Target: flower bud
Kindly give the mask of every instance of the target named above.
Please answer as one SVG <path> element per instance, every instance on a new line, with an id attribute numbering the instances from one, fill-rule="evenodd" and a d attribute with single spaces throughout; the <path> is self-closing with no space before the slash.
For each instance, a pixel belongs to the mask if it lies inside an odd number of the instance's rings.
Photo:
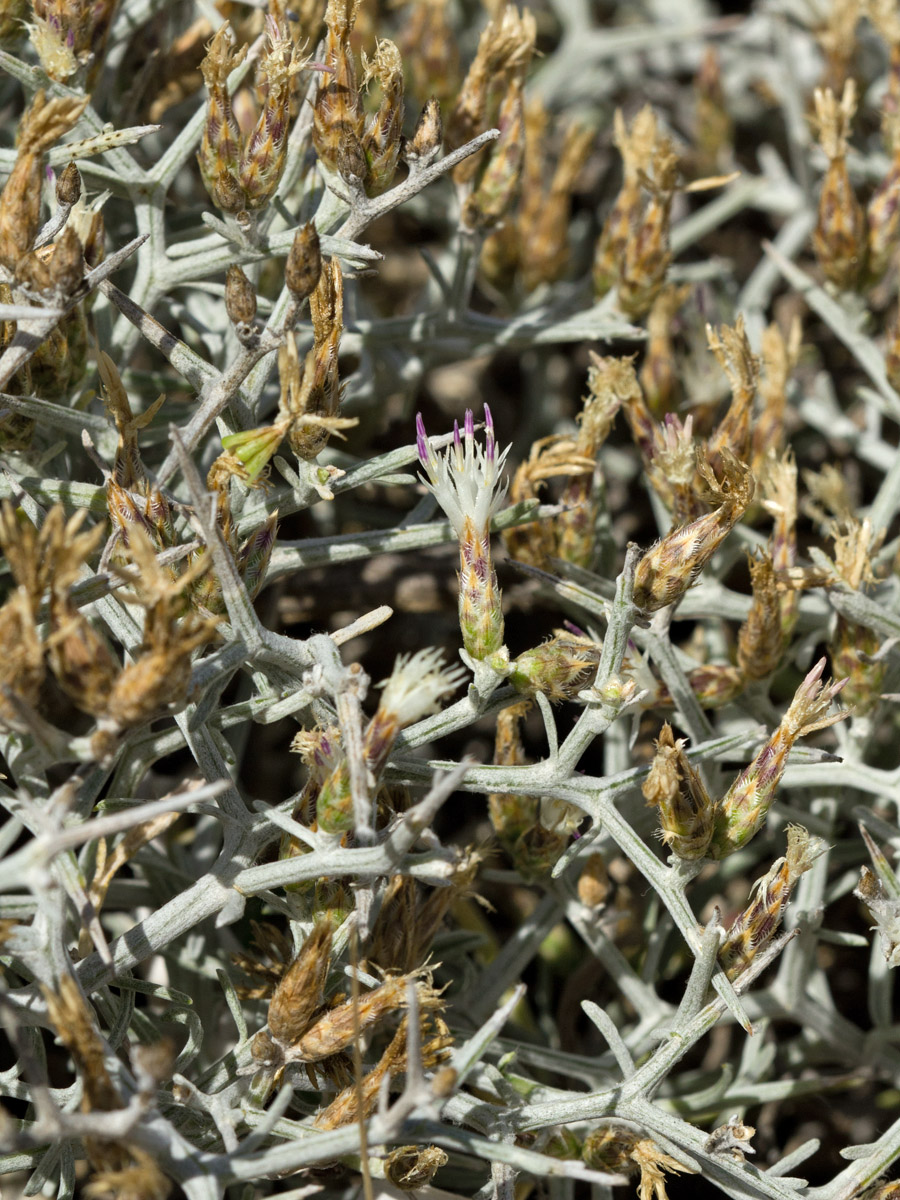
<path id="1" fill-rule="evenodd" d="M 322 272 L 322 263 L 319 237 L 314 221 L 308 221 L 305 225 L 301 226 L 295 234 L 285 265 L 285 283 L 297 304 L 308 298 L 316 289 Z"/>
<path id="2" fill-rule="evenodd" d="M 227 316 L 236 327 L 250 327 L 256 315 L 257 305 L 255 289 L 240 265 L 232 264 L 227 271 L 225 290 L 225 301 Z"/>
<path id="3" fill-rule="evenodd" d="M 76 204 L 82 193 L 80 173 L 74 162 L 70 161 L 57 178 L 56 187 L 56 201 L 59 206 L 70 206 Z"/>
<path id="4" fill-rule="evenodd" d="M 716 859 L 724 858 L 740 849 L 752 839 L 764 823 L 786 765 L 788 754 L 796 739 L 836 723 L 849 715 L 844 709 L 828 717 L 827 711 L 832 701 L 842 690 L 844 682 L 822 684 L 821 679 L 826 661 L 823 657 L 808 674 L 797 690 L 793 699 L 778 728 L 748 766 L 740 773 L 717 806 L 714 832 L 708 855 Z"/>
<path id="5" fill-rule="evenodd" d="M 736 979 L 753 960 L 761 948 L 770 942 L 781 923 L 794 883 L 811 868 L 828 847 L 822 839 L 811 836 L 805 828 L 793 825 L 787 830 L 788 844 L 786 856 L 777 860 L 766 874 L 755 883 L 753 890 L 755 895 L 748 907 L 735 919 L 722 944 L 718 956 L 730 980 Z"/>

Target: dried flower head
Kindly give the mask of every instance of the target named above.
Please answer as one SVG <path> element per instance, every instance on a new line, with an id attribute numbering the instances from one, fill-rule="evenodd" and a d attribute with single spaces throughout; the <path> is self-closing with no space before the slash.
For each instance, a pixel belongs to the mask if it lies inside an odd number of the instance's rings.
<path id="1" fill-rule="evenodd" d="M 879 934 L 885 960 L 890 968 L 900 965 L 900 881 L 884 853 L 877 845 L 864 825 L 860 825 L 860 831 L 868 849 L 874 870 L 864 865 L 861 870 L 860 879 L 854 893 L 867 907 L 871 917 L 875 923 L 873 927 Z"/>
<path id="2" fill-rule="evenodd" d="M 690 587 L 717 548 L 748 508 L 754 495 L 755 483 L 751 470 L 727 451 L 723 450 L 723 481 L 719 483 L 709 466 L 702 461 L 698 461 L 698 468 L 709 489 L 709 495 L 719 504 L 715 510 L 682 527 L 674 529 L 643 555 L 637 567 L 634 592 L 634 604 L 650 613 L 674 602 Z"/>
<path id="3" fill-rule="evenodd" d="M 851 289 L 857 284 L 865 264 L 867 236 L 865 215 L 855 195 L 846 167 L 846 157 L 851 123 L 856 110 L 856 91 L 854 81 L 849 78 L 844 85 L 840 102 L 830 88 L 816 89 L 814 96 L 819 139 L 829 163 L 820 194 L 817 223 L 813 233 L 813 244 L 817 259 L 827 279 L 840 288 Z"/>
<path id="4" fill-rule="evenodd" d="M 821 683 L 826 660 L 822 658 L 807 675 L 797 690 L 778 728 L 748 766 L 740 773 L 717 806 L 715 830 L 709 852 L 710 857 L 721 859 L 741 848 L 756 834 L 764 822 L 785 768 L 788 753 L 797 739 L 834 724 L 849 715 L 844 709 L 828 716 L 828 708 L 844 687 L 845 681 Z"/>
<path id="5" fill-rule="evenodd" d="M 401 655 L 396 659 L 391 676 L 381 684 L 383 690 L 376 713 L 368 724 L 364 736 L 364 748 L 367 765 L 375 777 L 380 774 L 399 732 L 430 714 L 438 711 L 440 700 L 457 689 L 466 675 L 462 667 L 446 668 L 441 650 L 428 648 L 411 655 Z"/>
<path id="6" fill-rule="evenodd" d="M 666 722 L 661 729 L 650 771 L 642 787 L 642 792 L 649 806 L 658 807 L 660 816 L 660 834 L 664 843 L 669 846 L 676 857 L 689 862 L 705 856 L 713 833 L 713 803 L 699 774 L 691 764 L 684 750 L 686 739 L 675 739 L 670 725 Z"/>
<path id="7" fill-rule="evenodd" d="M 787 832 L 788 842 L 786 855 L 776 861 L 766 874 L 754 884 L 753 898 L 747 908 L 735 919 L 722 944 L 719 957 L 730 979 L 735 979 L 750 963 L 759 951 L 770 942 L 782 922 L 787 903 L 796 880 L 811 868 L 827 847 L 822 838 L 812 837 L 802 826 L 790 825 Z"/>

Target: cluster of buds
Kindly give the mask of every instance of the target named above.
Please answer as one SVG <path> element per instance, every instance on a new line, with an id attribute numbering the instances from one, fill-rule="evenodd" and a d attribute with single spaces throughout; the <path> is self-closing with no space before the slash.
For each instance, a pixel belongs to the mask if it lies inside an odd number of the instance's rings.
<path id="1" fill-rule="evenodd" d="M 640 1174 L 637 1194 L 641 1200 L 668 1200 L 664 1171 L 678 1174 L 692 1169 L 663 1151 L 653 1140 L 639 1134 L 624 1126 L 608 1125 L 596 1129 L 586 1137 L 582 1150 L 582 1157 L 587 1166 L 593 1169 L 631 1175 Z"/>
<path id="2" fill-rule="evenodd" d="M 377 710 L 367 725 L 363 737 L 363 756 L 372 796 L 376 793 L 383 770 L 399 732 L 437 710 L 440 701 L 458 687 L 464 676 L 463 668 L 445 668 L 440 650 L 425 649 L 412 656 L 398 655 L 391 676 L 385 681 Z M 334 737 L 329 736 L 314 749 L 317 780 L 315 787 L 315 809 L 319 829 L 331 833 L 344 833 L 353 826 L 353 808 L 349 764 Z M 296 744 L 295 748 L 305 752 L 306 746 Z M 323 769 L 327 763 L 331 764 L 327 776 Z"/>
<path id="3" fill-rule="evenodd" d="M 878 848 L 865 826 L 860 825 L 860 830 L 870 854 L 874 870 L 864 866 L 861 870 L 860 879 L 854 894 L 866 905 L 880 938 L 885 960 L 890 968 L 900 965 L 900 881 L 884 853 Z"/>
<path id="4" fill-rule="evenodd" d="M 29 36 L 43 68 L 49 77 L 56 82 L 92 88 L 102 65 L 108 33 L 116 5 L 116 0 L 32 0 L 33 22 L 28 25 Z"/>
<path id="5" fill-rule="evenodd" d="M 329 0 L 325 14 L 326 32 L 323 79 L 313 102 L 313 143 L 320 160 L 329 170 L 338 172 L 351 186 L 357 186 L 372 197 L 391 185 L 399 157 L 404 112 L 402 59 L 398 48 L 388 39 L 379 40 L 372 61 L 363 59 L 364 83 L 376 77 L 380 86 L 381 100 L 378 108 L 366 123 L 350 39 L 360 6 L 360 0 Z"/>
<path id="6" fill-rule="evenodd" d="M 294 960 L 289 964 L 274 989 L 268 1006 L 267 1028 L 255 1033 L 250 1049 L 259 1078 L 256 1090 L 264 1098 L 291 1066 L 303 1068 L 315 1088 L 316 1074 L 344 1089 L 316 1118 L 319 1128 L 335 1128 L 371 1114 L 384 1079 L 405 1071 L 406 1024 L 404 1019 L 377 1066 L 357 1084 L 351 1085 L 347 1052 L 359 1037 L 408 1007 L 410 990 L 414 988 L 424 1028 L 436 1019 L 440 1026 L 436 1037 L 423 1050 L 423 1060 L 429 1067 L 439 1062 L 450 1040 L 438 1016 L 443 1004 L 426 971 L 392 976 L 376 987 L 350 999 L 328 1003 L 326 989 L 332 954 L 333 926 L 329 921 L 319 921 L 308 935 Z"/>
<path id="7" fill-rule="evenodd" d="M 236 216 L 261 209 L 268 204 L 275 192 L 284 169 L 290 122 L 291 97 L 294 78 L 306 65 L 293 41 L 286 22 L 269 14 L 266 22 L 268 41 L 259 63 L 259 81 L 265 97 L 253 131 L 245 137 L 236 118 L 228 88 L 228 76 L 246 58 L 247 46 L 234 49 L 230 27 L 223 25 L 212 40 L 201 68 L 208 91 L 207 115 L 198 160 L 204 184 L 213 202 L 224 212 Z"/>
<path id="8" fill-rule="evenodd" d="M 72 600 L 71 588 L 104 535 L 102 524 L 82 533 L 83 511 L 66 522 L 61 507 L 50 511 L 39 533 L 29 527 L 20 527 L 11 506 L 5 505 L 0 526 L 0 540 L 19 587 L 0 611 L 0 622 L 18 633 L 17 651 L 4 662 L 4 680 L 10 695 L 4 697 L 3 715 L 14 722 L 22 719 L 22 709 L 36 703 L 47 662 L 60 687 L 79 709 L 101 720 L 91 748 L 99 758 L 107 753 L 116 734 L 185 701 L 190 679 L 192 651 L 209 641 L 217 621 L 200 619 L 189 610 L 190 587 L 208 565 L 202 560 L 176 579 L 157 561 L 154 547 L 138 525 L 130 529 L 129 558 L 138 571 L 126 573 L 135 590 L 124 598 L 145 608 L 144 640 L 133 662 L 123 668 L 107 643 Z M 49 634 L 43 644 L 37 631 L 37 615 L 44 590 L 49 591 Z"/>
<path id="9" fill-rule="evenodd" d="M 685 753 L 685 739 L 675 739 L 669 724 L 663 725 L 652 765 L 642 790 L 649 804 L 659 809 L 661 838 L 679 860 L 695 861 L 705 858 L 723 859 L 745 846 L 762 827 L 776 794 L 791 746 L 801 737 L 834 724 L 848 715 L 846 709 L 827 715 L 832 701 L 842 690 L 844 682 L 821 684 L 824 658 L 805 676 L 777 729 L 747 767 L 738 776 L 720 799 L 713 799 Z"/>
<path id="10" fill-rule="evenodd" d="M 811 836 L 804 827 L 788 826 L 787 836 L 788 842 L 786 855 L 775 862 L 766 874 L 754 884 L 752 901 L 733 922 L 726 935 L 719 952 L 719 958 L 730 980 L 736 979 L 752 961 L 760 950 L 771 942 L 781 923 L 793 886 L 800 877 L 811 868 L 827 847 L 822 839 Z"/>
<path id="11" fill-rule="evenodd" d="M 417 446 L 419 459 L 426 473 L 425 487 L 432 493 L 450 521 L 458 538 L 460 558 L 459 589 L 459 618 L 464 648 L 472 660 L 479 661 L 505 659 L 504 624 L 499 587 L 491 556 L 490 522 L 502 504 L 506 493 L 506 485 L 501 482 L 502 469 L 509 448 L 497 453 L 492 416 L 485 404 L 485 445 L 476 444 L 473 413 L 467 409 L 462 433 L 454 422 L 454 440 L 443 455 L 438 455 L 426 435 L 421 415 L 417 416 Z"/>
<path id="12" fill-rule="evenodd" d="M 56 989 L 42 987 L 49 1018 L 60 1042 L 70 1054 L 82 1087 L 81 1111 L 87 1114 L 114 1113 L 126 1108 L 125 1102 L 109 1073 L 105 1059 L 111 1052 L 99 1033 L 93 1013 L 72 976 L 62 975 Z M 89 1135 L 83 1138 L 85 1152 L 91 1169 L 91 1178 L 85 1193 L 94 1196 L 140 1197 L 149 1200 L 165 1200 L 172 1187 L 151 1154 L 125 1139 Z M 139 1087 L 138 1097 L 147 1109 L 153 1104 L 158 1086 L 171 1077 L 174 1054 L 171 1044 L 138 1047 L 132 1054 L 132 1063 Z"/>

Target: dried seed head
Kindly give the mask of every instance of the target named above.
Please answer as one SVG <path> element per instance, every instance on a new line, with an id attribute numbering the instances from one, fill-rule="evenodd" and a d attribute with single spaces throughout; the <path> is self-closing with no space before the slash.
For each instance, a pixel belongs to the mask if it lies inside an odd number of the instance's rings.
<path id="1" fill-rule="evenodd" d="M 822 838 L 812 837 L 802 826 L 790 825 L 787 832 L 788 844 L 786 856 L 777 860 L 766 874 L 754 884 L 752 902 L 735 920 L 723 941 L 719 956 L 729 978 L 733 980 L 747 967 L 762 947 L 769 943 L 780 925 L 794 884 L 828 848 Z"/>
<path id="2" fill-rule="evenodd" d="M 285 283 L 296 304 L 300 304 L 312 295 L 319 283 L 322 272 L 322 264 L 319 237 L 314 221 L 309 221 L 298 229 L 291 244 L 285 266 Z"/>
<path id="3" fill-rule="evenodd" d="M 524 107 L 521 87 L 515 83 L 504 98 L 498 119 L 500 136 L 492 149 L 491 156 L 477 188 L 464 202 L 461 220 L 466 228 L 483 232 L 494 228 L 509 215 L 516 198 L 522 173 L 524 154 Z"/>
<path id="4" fill-rule="evenodd" d="M 76 124 L 88 102 L 88 98 L 55 97 L 48 100 L 45 91 L 39 90 L 20 122 L 16 160 L 0 198 L 0 264 L 13 272 L 22 258 L 30 252 L 40 227 L 40 210 L 43 179 L 43 159 L 47 150 Z"/>
<path id="5" fill-rule="evenodd" d="M 849 289 L 855 287 L 864 266 L 867 243 L 865 217 L 853 190 L 846 167 L 846 156 L 851 122 L 856 109 L 856 93 L 854 81 L 848 78 L 839 103 L 831 89 L 816 89 L 814 96 L 820 145 L 830 161 L 820 195 L 817 224 L 813 233 L 813 246 L 820 265 L 827 278 L 839 288 Z"/>
<path id="6" fill-rule="evenodd" d="M 361 0 L 329 0 L 325 16 L 327 31 L 324 61 L 326 67 L 313 104 L 313 144 L 318 155 L 324 164 L 334 170 L 338 168 L 339 150 L 349 136 L 359 142 L 363 133 L 364 116 L 358 88 L 355 65 L 349 42 L 350 35 L 356 20 Z"/>
<path id="7" fill-rule="evenodd" d="M 860 881 L 854 893 L 867 907 L 875 923 L 873 927 L 879 934 L 885 959 L 889 967 L 900 965 L 900 883 L 886 856 L 878 847 L 865 827 L 860 824 L 860 830 L 871 856 L 874 871 L 865 866 L 861 870 Z"/>
<path id="8" fill-rule="evenodd" d="M 222 211 L 235 214 L 244 208 L 244 196 L 239 180 L 242 146 L 242 137 L 239 124 L 234 113 L 227 83 L 228 75 L 242 63 L 247 53 L 246 45 L 235 49 L 232 43 L 232 34 L 228 25 L 222 25 L 211 42 L 200 68 L 208 91 L 207 114 L 198 160 L 204 183 L 211 198 Z"/>
<path id="9" fill-rule="evenodd" d="M 282 977 L 270 1001 L 268 1012 L 268 1025 L 271 1036 L 285 1048 L 292 1046 L 309 1030 L 325 1003 L 324 988 L 330 964 L 333 928 L 329 922 L 318 922 L 307 937 L 296 957 Z"/>
<path id="10" fill-rule="evenodd" d="M 83 1108 L 87 1111 L 112 1111 L 121 1107 L 121 1101 L 105 1064 L 105 1047 L 98 1031 L 93 1014 L 74 978 L 66 974 L 60 977 L 55 991 L 43 985 L 41 989 L 47 1004 L 48 1016 L 60 1041 L 71 1055 L 84 1087 Z"/>
<path id="11" fill-rule="evenodd" d="M 699 775 L 691 764 L 685 752 L 686 739 L 675 739 L 670 724 L 664 724 L 656 744 L 656 753 L 642 791 L 648 805 L 659 808 L 661 838 L 677 857 L 688 862 L 705 856 L 713 831 L 713 804 Z"/>
<path id="12" fill-rule="evenodd" d="M 643 555 L 637 567 L 634 592 L 634 603 L 645 611 L 652 612 L 674 602 L 690 587 L 714 552 L 750 505 L 754 494 L 755 484 L 751 469 L 723 449 L 724 477 L 720 485 L 706 463 L 698 462 L 698 468 L 709 489 L 709 494 L 718 501 L 719 507 L 685 526 L 673 530 Z"/>
<path id="13" fill-rule="evenodd" d="M 431 987 L 427 981 L 422 981 L 419 975 L 403 975 L 390 978 L 374 989 L 360 996 L 358 1005 L 349 1001 L 327 1010 L 307 1032 L 294 1041 L 286 1053 L 287 1061 L 319 1062 L 346 1049 L 359 1033 L 378 1023 L 393 1013 L 400 1012 L 406 1008 L 409 998 L 408 985 L 414 982 L 421 1012 L 442 1007 L 441 995 Z"/>
<path id="14" fill-rule="evenodd" d="M 689 284 L 681 285 L 665 285 L 654 300 L 647 319 L 648 340 L 646 355 L 640 373 L 640 382 L 651 412 L 657 417 L 673 410 L 678 402 L 680 390 L 679 374 L 675 367 L 674 347 L 672 341 L 672 331 L 678 312 L 693 291 Z"/>
<path id="15" fill-rule="evenodd" d="M 526 8 L 520 14 L 513 4 L 497 7 L 492 20 L 481 35 L 475 58 L 467 74 L 447 123 L 446 132 L 448 146 L 454 150 L 488 128 L 490 92 L 496 85 L 512 87 L 521 82 L 533 55 L 536 36 L 536 21 Z M 453 174 L 455 182 L 461 185 L 472 180 L 479 169 L 481 154 L 470 157 L 456 167 Z"/>
<path id="16" fill-rule="evenodd" d="M 622 187 L 604 224 L 596 249 L 593 268 L 594 291 L 598 297 L 605 295 L 617 282 L 625 249 L 640 219 L 643 207 L 641 176 L 649 170 L 654 147 L 658 138 L 658 128 L 655 114 L 649 106 L 645 106 L 634 119 L 629 129 L 626 125 L 622 111 L 617 109 L 614 118 L 614 142 L 623 159 L 623 180 Z"/>
<path id="17" fill-rule="evenodd" d="M 265 96 L 256 126 L 242 149 L 238 181 L 245 198 L 245 207 L 251 211 L 263 208 L 274 195 L 285 165 L 290 121 L 290 103 L 294 77 L 308 64 L 301 57 L 285 22 L 280 22 L 270 13 L 266 18 L 267 41 L 258 69 Z"/>
<path id="18" fill-rule="evenodd" d="M 752 680 L 768 678 L 780 663 L 785 647 L 782 619 L 781 597 L 777 587 L 774 564 L 770 552 L 758 557 L 751 557 L 749 561 L 753 598 L 751 608 L 738 633 L 738 662 L 745 677 Z"/>
<path id="19" fill-rule="evenodd" d="M 785 415 L 787 407 L 787 392 L 790 376 L 798 362 L 801 346 L 802 329 L 799 318 L 794 318 L 786 339 L 776 324 L 769 325 L 763 332 L 761 342 L 761 356 L 763 373 L 757 389 L 762 408 L 754 422 L 751 438 L 752 445 L 751 462 L 756 473 L 764 473 L 764 464 L 770 452 L 780 453 L 785 443 Z"/>
<path id="20" fill-rule="evenodd" d="M 518 214 L 514 227 L 515 255 L 525 290 L 530 293 L 542 283 L 553 283 L 564 275 L 569 260 L 569 224 L 572 191 L 594 142 L 594 131 L 574 123 L 567 129 L 552 175 L 547 146 L 548 114 L 540 100 L 531 100 L 525 107 L 525 153 Z"/>
<path id="21" fill-rule="evenodd" d="M 511 794 L 491 794 L 488 799 L 489 814 L 492 826 L 501 843 L 511 855 L 515 858 L 515 847 L 520 838 L 534 827 L 538 821 L 539 803 L 536 798 Z M 525 763 L 526 758 L 521 736 L 521 724 L 533 704 L 530 700 L 506 707 L 498 714 L 495 735 L 494 763 L 498 765 L 520 765 Z"/>
<path id="22" fill-rule="evenodd" d="M 554 435 L 537 441 L 532 444 L 528 459 L 519 465 L 511 483 L 509 495 L 511 504 L 537 498 L 545 480 L 560 476 L 580 476 L 593 473 L 594 461 L 576 454 L 576 442 L 571 438 Z M 502 531 L 502 538 L 508 553 L 514 559 L 540 567 L 544 566 L 549 556 L 560 552 L 556 533 L 563 528 L 557 520 L 555 531 L 552 522 L 536 521 Z"/>
<path id="23" fill-rule="evenodd" d="M 717 806 L 715 830 L 709 853 L 712 858 L 721 859 L 741 848 L 758 832 L 764 822 L 785 768 L 788 752 L 798 738 L 827 727 L 845 718 L 849 714 L 844 709 L 829 716 L 826 711 L 844 686 L 844 681 L 821 683 L 826 660 L 822 658 L 808 674 L 797 690 L 778 728 L 748 766 L 740 773 Z"/>
<path id="24" fill-rule="evenodd" d="M 437 98 L 432 96 L 425 104 L 418 119 L 413 135 L 406 145 L 404 155 L 411 167 L 426 167 L 441 149 L 443 138 L 443 125 L 440 106 Z M 421 7 L 427 7 L 426 3 Z"/>
<path id="25" fill-rule="evenodd" d="M 759 379 L 759 360 L 752 354 L 746 332 L 743 317 L 739 316 L 734 327 L 722 326 L 717 330 L 708 325 L 706 330 L 709 345 L 729 381 L 732 393 L 731 405 L 709 441 L 709 460 L 714 469 L 718 469 L 722 452 L 725 448 L 738 458 L 746 458 L 749 449 L 751 417 Z"/>
<path id="26" fill-rule="evenodd" d="M 756 1132 L 755 1128 L 744 1124 L 736 1113 L 727 1123 L 716 1128 L 706 1140 L 704 1148 L 707 1152 L 715 1154 L 724 1154 L 738 1162 L 744 1162 L 746 1154 L 754 1154 L 756 1150 L 748 1144 Z"/>
<path id="27" fill-rule="evenodd" d="M 649 200 L 628 232 L 618 270 L 618 305 L 626 315 L 636 318 L 646 314 L 662 288 L 672 255 L 669 245 L 669 226 L 672 201 L 676 188 L 679 166 L 679 159 L 669 138 L 661 138 L 655 145 L 649 170 L 640 175 L 641 185 L 649 194 Z"/>
<path id="28" fill-rule="evenodd" d="M 681 1173 L 690 1169 L 663 1152 L 651 1139 L 641 1137 L 627 1128 L 611 1125 L 594 1130 L 587 1136 L 582 1149 L 582 1158 L 588 1166 L 596 1169 L 627 1174 L 641 1173 L 638 1194 L 641 1200 L 668 1200 L 663 1169 L 675 1173 Z"/>
<path id="29" fill-rule="evenodd" d="M 255 319 L 257 306 L 255 289 L 240 265 L 232 264 L 227 271 L 225 290 L 225 302 L 227 315 L 235 326 L 249 328 Z"/>
<path id="30" fill-rule="evenodd" d="M 588 856 L 583 865 L 577 883 L 577 893 L 580 903 L 592 909 L 598 909 L 606 903 L 611 887 L 609 876 L 605 861 L 602 855 L 598 853 L 593 853 Z"/>
<path id="31" fill-rule="evenodd" d="M 433 1145 L 425 1146 L 410 1145 L 395 1148 L 386 1158 L 384 1166 L 385 1176 L 391 1184 L 403 1191 L 413 1191 L 430 1185 L 438 1171 L 448 1163 L 449 1157 L 445 1151 Z"/>
<path id="32" fill-rule="evenodd" d="M 377 41 L 374 57 L 370 62 L 363 54 L 364 83 L 376 77 L 381 87 L 382 98 L 378 109 L 368 122 L 362 140 L 362 147 L 367 161 L 366 191 L 372 197 L 389 187 L 395 172 L 401 146 L 404 110 L 403 95 L 403 66 L 399 50 L 395 44 L 387 39 Z"/>
<path id="33" fill-rule="evenodd" d="M 720 56 L 715 46 L 707 46 L 694 80 L 695 109 L 694 114 L 694 163 L 697 173 L 701 175 L 714 174 L 724 169 L 733 158 L 734 148 L 734 136 L 733 121 L 728 110 L 723 86 Z"/>

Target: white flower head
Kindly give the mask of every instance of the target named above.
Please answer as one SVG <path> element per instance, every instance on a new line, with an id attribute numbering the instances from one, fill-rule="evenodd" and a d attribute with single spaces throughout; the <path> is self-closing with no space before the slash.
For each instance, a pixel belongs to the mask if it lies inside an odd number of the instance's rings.
<path id="1" fill-rule="evenodd" d="M 463 434 L 459 431 L 458 423 L 454 422 L 454 439 L 441 456 L 436 452 L 426 435 L 421 413 L 416 420 L 418 455 L 427 475 L 426 486 L 435 496 L 460 538 L 463 534 L 467 519 L 473 522 L 477 530 L 486 530 L 492 518 L 503 504 L 508 484 L 501 480 L 502 468 L 510 447 L 497 454 L 493 422 L 489 407 L 485 404 L 485 442 L 483 447 L 475 441 L 474 419 L 471 409 L 465 413 Z"/>
<path id="2" fill-rule="evenodd" d="M 432 647 L 417 652 L 413 655 L 398 655 L 391 676 L 380 685 L 384 690 L 379 703 L 379 711 L 392 716 L 401 727 L 405 727 L 436 711 L 440 700 L 458 688 L 467 674 L 463 667 L 446 668 L 441 650 Z"/>

